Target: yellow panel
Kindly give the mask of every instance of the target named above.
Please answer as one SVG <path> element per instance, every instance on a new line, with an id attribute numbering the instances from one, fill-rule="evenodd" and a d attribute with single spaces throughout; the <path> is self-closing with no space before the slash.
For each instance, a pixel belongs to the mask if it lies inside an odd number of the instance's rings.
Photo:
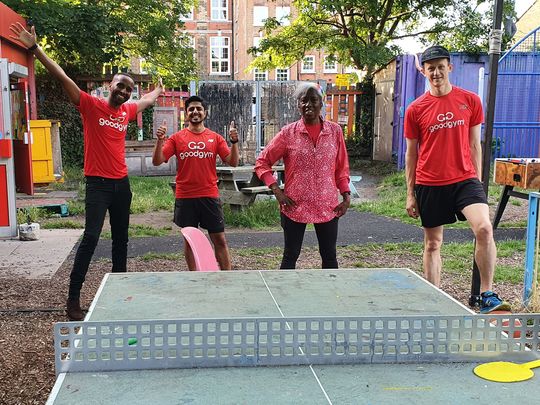
<path id="1" fill-rule="evenodd" d="M 33 137 L 32 153 L 33 179 L 34 183 L 50 183 L 55 181 L 53 169 L 53 160 L 51 138 L 51 122 L 48 120 L 30 120 L 30 126 Z"/>

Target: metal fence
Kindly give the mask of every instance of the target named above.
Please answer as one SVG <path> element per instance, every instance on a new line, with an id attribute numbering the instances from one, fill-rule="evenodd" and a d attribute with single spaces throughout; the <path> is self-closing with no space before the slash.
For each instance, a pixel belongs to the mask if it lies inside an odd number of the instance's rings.
<path id="1" fill-rule="evenodd" d="M 209 128 L 227 137 L 230 123 L 233 119 L 238 129 L 240 138 L 242 142 L 242 159 L 244 163 L 253 163 L 262 149 L 279 131 L 283 126 L 299 119 L 299 114 L 292 96 L 298 83 L 293 81 L 200 81 L 196 93 L 209 102 L 209 114 L 205 124 Z"/>
<path id="2" fill-rule="evenodd" d="M 540 26 L 521 40 L 500 58 L 499 63 L 492 150 L 492 157 L 540 157 Z M 404 169 L 406 145 L 403 134 L 405 111 L 409 104 L 426 90 L 425 78 L 419 73 L 413 55 L 405 55 L 397 58 L 395 87 L 392 153 L 399 169 Z M 455 67 L 451 79 L 453 84 L 476 93 L 485 101 L 487 96 L 488 59 L 486 55 L 475 56 L 460 54 L 451 54 L 452 62 Z"/>
<path id="3" fill-rule="evenodd" d="M 493 138 L 493 157 L 540 157 L 540 45 L 538 41 L 540 37 L 540 26 L 517 43 L 499 59 L 499 67 Z"/>

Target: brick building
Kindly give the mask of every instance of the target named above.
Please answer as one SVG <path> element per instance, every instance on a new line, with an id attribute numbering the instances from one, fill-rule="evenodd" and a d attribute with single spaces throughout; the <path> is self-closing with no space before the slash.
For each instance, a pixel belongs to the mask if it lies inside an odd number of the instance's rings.
<path id="1" fill-rule="evenodd" d="M 276 17 L 286 24 L 290 23 L 295 13 L 290 0 L 267 1 L 263 0 L 203 0 L 190 13 L 182 18 L 185 25 L 184 31 L 192 37 L 192 41 L 200 67 L 199 78 L 203 80 L 308 80 L 324 79 L 330 83 L 335 82 L 336 74 L 349 73 L 351 70 L 327 59 L 323 51 L 315 50 L 308 52 L 304 59 L 291 65 L 268 71 L 248 71 L 247 68 L 253 57 L 247 53 L 248 48 L 258 44 L 263 35 L 261 31 L 265 19 L 269 17 Z"/>

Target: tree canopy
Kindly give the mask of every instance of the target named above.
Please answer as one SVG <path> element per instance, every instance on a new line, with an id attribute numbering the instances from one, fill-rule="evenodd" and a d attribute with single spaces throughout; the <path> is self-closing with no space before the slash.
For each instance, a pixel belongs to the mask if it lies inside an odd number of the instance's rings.
<path id="1" fill-rule="evenodd" d="M 101 71 L 104 64 L 110 64 L 122 67 L 129 66 L 130 57 L 144 58 L 148 71 L 163 76 L 166 86 L 177 86 L 187 82 L 193 77 L 196 64 L 193 51 L 186 36 L 177 29 L 183 27 L 179 16 L 187 14 L 193 4 L 192 0 L 173 1 L 149 0 L 2 0 L 5 4 L 26 18 L 36 29 L 40 43 L 49 55 L 71 74 L 94 74 Z"/>
<path id="2" fill-rule="evenodd" d="M 256 56 L 250 67 L 266 70 L 272 68 L 289 66 L 302 58 L 310 50 L 324 49 L 326 54 L 344 66 L 352 66 L 367 72 L 368 78 L 378 68 L 401 51 L 394 41 L 409 37 L 423 38 L 427 42 L 436 42 L 451 46 L 452 51 L 461 51 L 476 52 L 487 49 L 487 39 L 491 23 L 480 6 L 489 2 L 482 0 L 293 0 L 293 6 L 298 12 L 289 25 L 284 25 L 275 18 L 268 18 L 263 29 L 265 36 L 256 47 L 252 47 L 249 52 Z M 512 0 L 505 1 L 513 4 Z"/>

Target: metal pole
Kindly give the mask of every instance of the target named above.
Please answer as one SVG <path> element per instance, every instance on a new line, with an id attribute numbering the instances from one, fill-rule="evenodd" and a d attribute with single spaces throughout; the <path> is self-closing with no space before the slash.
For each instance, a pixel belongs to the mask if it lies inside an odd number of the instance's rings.
<path id="1" fill-rule="evenodd" d="M 482 180 L 484 190 L 487 196 L 488 192 L 490 173 L 492 146 L 492 136 L 493 130 L 498 68 L 498 62 L 501 54 L 502 28 L 503 0 L 495 0 L 494 11 L 493 24 L 489 42 L 489 75 L 487 101 L 485 112 L 484 141 L 483 147 L 482 170 Z M 480 275 L 478 267 L 473 255 L 473 270 L 471 290 L 471 294 L 469 301 L 469 306 L 475 306 L 479 303 L 480 297 Z M 475 242 L 475 250 L 476 248 L 476 240 Z"/>

